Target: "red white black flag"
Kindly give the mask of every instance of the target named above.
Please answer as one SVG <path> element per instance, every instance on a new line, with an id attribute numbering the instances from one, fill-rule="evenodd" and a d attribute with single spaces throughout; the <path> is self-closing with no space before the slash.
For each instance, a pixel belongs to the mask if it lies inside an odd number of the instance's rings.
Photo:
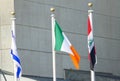
<path id="1" fill-rule="evenodd" d="M 88 50 L 89 54 L 88 54 L 90 62 L 90 66 L 91 70 L 93 70 L 96 62 L 97 61 L 96 57 L 96 53 L 94 40 L 93 35 L 93 29 L 92 16 L 92 12 L 89 12 L 88 17 Z"/>

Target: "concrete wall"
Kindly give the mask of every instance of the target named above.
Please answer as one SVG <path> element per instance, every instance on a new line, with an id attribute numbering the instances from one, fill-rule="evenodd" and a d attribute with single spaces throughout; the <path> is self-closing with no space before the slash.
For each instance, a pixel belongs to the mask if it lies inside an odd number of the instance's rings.
<path id="1" fill-rule="evenodd" d="M 81 60 L 80 67 L 81 65 L 81 70 L 85 70 L 88 71 L 89 69 L 88 55 L 87 44 L 87 12 L 88 8 L 87 5 L 88 1 L 82 0 L 43 0 L 15 0 L 14 9 L 15 7 L 16 17 L 16 32 L 17 42 L 18 52 L 21 59 L 23 71 L 24 76 L 25 75 L 31 75 L 45 77 L 52 77 L 52 56 L 51 31 L 51 23 L 50 14 L 51 16 L 50 9 L 51 7 L 55 7 L 56 9 L 55 13 L 56 17 L 56 19 L 63 30 L 69 39 L 81 56 Z M 116 75 L 120 75 L 120 63 L 119 65 L 120 59 L 119 51 L 120 45 L 120 14 L 119 16 L 120 12 L 119 10 L 120 6 L 120 1 L 118 0 L 95 0 L 94 2 L 93 0 L 94 7 L 93 5 L 94 14 L 93 12 L 94 34 L 94 38 L 95 40 L 98 63 L 95 67 L 96 72 L 101 72 L 112 73 Z M 74 67 L 70 59 L 68 54 L 64 53 L 57 52 L 56 57 L 57 78 L 63 78 L 64 76 L 64 69 L 74 69 Z M 10 48 L 10 42 L 7 40 L 11 40 L 10 37 L 10 28 L 5 28 L 7 26 L 5 25 L 1 25 L 1 35 L 0 43 L 2 44 L 6 44 L 6 48 Z M 8 22 L 8 23 L 7 27 L 9 27 L 11 20 L 10 21 L 10 16 L 8 12 L 12 10 L 8 8 L 10 7 L 5 7 L 6 11 L 8 9 L 7 13 L 2 9 L 3 12 L 0 12 L 1 13 L 5 13 L 6 14 L 2 15 L 0 13 L 1 18 L 1 23 Z M 8 63 L 7 62 L 9 61 L 5 60 L 1 60 L 7 65 L 7 64 L 11 64 L 11 69 L 7 68 L 5 69 L 11 71 L 12 69 L 12 62 Z M 9 54 L 8 50 L 6 50 L 2 49 L 2 55 L 3 55 L 4 51 L 6 55 L 10 55 Z M 8 56 L 4 56 L 1 58 L 7 58 L 11 59 Z M 6 0 L 5 4 L 9 3 Z M 2 31 L 8 31 L 9 33 L 5 32 Z M 5 45 L 2 45 L 2 47 L 5 46 Z M 5 29 L 2 29 L 4 27 Z"/>
<path id="2" fill-rule="evenodd" d="M 10 14 L 12 10 L 13 12 L 14 10 L 14 1 L 12 0 L 0 0 L 0 69 L 5 70 L 11 72 L 13 72 L 13 60 L 12 62 L 9 52 L 10 54 L 11 39 L 11 28 L 10 30 L 11 26 L 10 28 L 11 24 L 11 18 L 10 20 L 11 16 Z"/>

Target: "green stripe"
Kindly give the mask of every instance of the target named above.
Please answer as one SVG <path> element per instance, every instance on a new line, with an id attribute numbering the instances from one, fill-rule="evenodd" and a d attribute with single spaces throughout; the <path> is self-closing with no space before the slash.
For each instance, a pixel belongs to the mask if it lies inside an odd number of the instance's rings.
<path id="1" fill-rule="evenodd" d="M 62 31 L 58 23 L 55 21 L 55 31 L 54 29 L 55 35 L 55 49 L 56 51 L 60 51 L 64 38 L 62 34 Z"/>

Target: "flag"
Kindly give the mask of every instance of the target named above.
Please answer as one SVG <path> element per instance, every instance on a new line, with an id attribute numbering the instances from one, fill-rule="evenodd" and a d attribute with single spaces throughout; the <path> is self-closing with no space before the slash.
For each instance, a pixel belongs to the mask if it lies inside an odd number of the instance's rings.
<path id="1" fill-rule="evenodd" d="M 94 40 L 93 35 L 93 30 L 92 17 L 92 13 L 89 13 L 88 18 L 88 53 L 89 51 L 88 57 L 89 55 L 90 65 L 91 69 L 94 69 L 94 66 L 96 62 L 96 53 Z"/>
<path id="2" fill-rule="evenodd" d="M 15 64 L 15 67 L 14 68 L 16 72 L 15 71 L 15 76 L 18 80 L 20 78 L 22 73 L 22 69 L 20 59 L 18 55 L 16 44 L 15 30 L 14 20 L 12 21 L 13 23 L 12 24 L 12 28 L 11 32 L 12 34 L 12 38 L 11 49 L 11 53 L 10 53 Z"/>
<path id="3" fill-rule="evenodd" d="M 71 44 L 70 42 L 64 33 L 64 31 L 63 33 L 58 23 L 55 21 L 55 26 L 54 30 L 55 36 L 55 50 L 58 51 L 62 51 L 68 53 L 69 53 L 69 54 L 76 69 L 79 69 L 80 56 L 79 55 L 75 49 Z"/>

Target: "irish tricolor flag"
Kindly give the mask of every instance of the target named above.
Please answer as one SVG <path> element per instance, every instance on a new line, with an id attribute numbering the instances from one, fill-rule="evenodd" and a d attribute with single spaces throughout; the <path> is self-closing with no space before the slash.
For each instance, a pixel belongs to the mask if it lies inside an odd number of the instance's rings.
<path id="1" fill-rule="evenodd" d="M 70 42 L 64 33 L 64 31 L 63 33 L 60 27 L 56 21 L 55 22 L 55 26 L 54 30 L 55 36 L 55 50 L 57 51 L 61 51 L 69 53 L 69 54 L 76 69 L 79 69 L 80 56 L 79 55 L 72 45 L 71 44 Z"/>

